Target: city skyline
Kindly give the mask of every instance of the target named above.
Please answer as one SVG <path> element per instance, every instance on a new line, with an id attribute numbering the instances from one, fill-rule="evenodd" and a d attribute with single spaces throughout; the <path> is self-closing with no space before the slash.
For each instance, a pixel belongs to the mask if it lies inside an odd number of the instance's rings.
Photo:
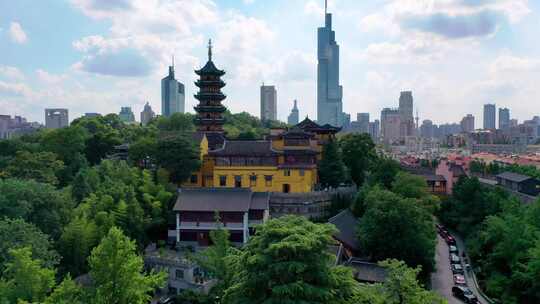
<path id="1" fill-rule="evenodd" d="M 160 82 L 170 62 L 170 56 L 175 54 L 177 79 L 186 85 L 186 110 L 190 112 L 196 103 L 193 70 L 202 66 L 204 46 L 208 38 L 215 37 L 215 56 L 228 73 L 227 106 L 233 112 L 247 111 L 258 116 L 259 85 L 262 81 L 275 84 L 282 100 L 302 100 L 303 116 L 316 117 L 317 29 L 324 21 L 324 1 L 287 1 L 287 10 L 279 10 L 284 1 L 265 2 L 259 1 L 166 1 L 155 6 L 146 1 L 115 1 L 104 5 L 102 1 L 76 0 L 49 5 L 24 1 L 0 4 L 0 55 L 0 107 L 11 115 L 20 115 L 43 122 L 43 108 L 68 108 L 72 119 L 87 112 L 116 113 L 121 106 L 131 106 L 137 114 L 147 101 L 160 114 Z M 344 1 L 329 1 L 329 11 L 334 17 L 333 24 L 341 49 L 341 70 L 340 81 L 344 87 L 343 110 L 353 116 L 365 112 L 376 118 L 384 107 L 394 104 L 400 91 L 412 90 L 421 120 L 430 119 L 435 123 L 456 122 L 469 113 L 481 119 L 483 103 L 493 102 L 512 111 L 512 117 L 523 121 L 540 112 L 540 103 L 534 102 L 540 95 L 534 84 L 540 73 L 540 45 L 527 39 L 538 27 L 540 3 L 528 1 L 504 0 L 496 4 L 466 3 L 462 1 L 390 1 L 366 4 Z M 278 118 L 285 122 L 291 106 L 284 102 L 278 106 Z M 62 33 L 53 35 L 53 29 L 67 25 Z M 444 29 L 435 26 L 437 20 L 446 25 Z M 32 19 L 36 11 L 42 13 L 40 18 Z M 466 24 L 483 25 L 473 29 Z M 127 20 L 124 27 L 120 27 L 120 20 Z"/>

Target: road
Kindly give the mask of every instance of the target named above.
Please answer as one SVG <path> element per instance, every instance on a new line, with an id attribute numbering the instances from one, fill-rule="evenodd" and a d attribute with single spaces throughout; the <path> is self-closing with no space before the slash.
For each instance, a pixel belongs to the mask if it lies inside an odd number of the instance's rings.
<path id="1" fill-rule="evenodd" d="M 431 281 L 433 291 L 434 290 L 442 296 L 448 301 L 448 304 L 462 304 L 462 302 L 454 297 L 453 296 L 451 290 L 454 285 L 453 282 L 453 275 L 450 267 L 449 254 L 449 250 L 448 246 L 444 240 L 437 234 L 438 243 L 437 244 L 435 262 L 436 260 L 436 272 L 432 274 Z"/>
<path id="2" fill-rule="evenodd" d="M 453 282 L 453 275 L 450 268 L 449 251 L 448 245 L 440 235 L 437 235 L 437 244 L 435 261 L 436 259 L 436 272 L 432 274 L 431 282 L 432 284 L 432 289 L 449 301 L 448 304 L 460 304 L 464 303 L 454 297 L 453 296 L 451 290 L 454 285 Z M 468 286 L 478 298 L 481 304 L 487 304 L 490 302 L 487 301 L 480 295 L 473 282 L 472 274 L 466 271 L 465 277 Z M 465 247 L 461 239 L 452 234 L 456 240 L 460 254 Z"/>

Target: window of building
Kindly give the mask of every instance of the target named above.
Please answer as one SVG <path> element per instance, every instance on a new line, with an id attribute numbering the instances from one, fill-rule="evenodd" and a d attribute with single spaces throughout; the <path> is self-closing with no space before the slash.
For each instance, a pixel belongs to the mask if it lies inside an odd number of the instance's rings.
<path id="1" fill-rule="evenodd" d="M 256 185 L 257 179 L 257 175 L 253 174 L 251 175 L 250 176 L 250 187 L 255 187 Z"/>
<path id="2" fill-rule="evenodd" d="M 283 184 L 283 193 L 289 193 L 290 191 L 290 184 Z"/>
<path id="3" fill-rule="evenodd" d="M 191 175 L 190 179 L 190 183 L 195 184 L 198 182 L 198 176 L 194 174 L 195 175 Z"/>
<path id="4" fill-rule="evenodd" d="M 236 175 L 235 177 L 234 175 L 235 188 L 241 188 L 242 186 L 242 176 L 240 175 Z"/>
<path id="5" fill-rule="evenodd" d="M 291 170 L 289 169 L 285 169 L 284 172 L 284 176 L 291 176 Z"/>
<path id="6" fill-rule="evenodd" d="M 301 176 L 305 176 L 305 170 L 304 169 L 300 169 L 299 171 L 299 175 Z"/>
<path id="7" fill-rule="evenodd" d="M 272 186 L 272 182 L 273 176 L 271 175 L 265 175 L 265 184 L 267 187 L 271 187 Z"/>
<path id="8" fill-rule="evenodd" d="M 175 279 L 178 280 L 184 279 L 184 273 L 183 269 L 176 269 L 175 272 Z"/>
<path id="9" fill-rule="evenodd" d="M 219 178 L 219 184 L 221 187 L 225 187 L 227 183 L 227 176 L 225 175 L 220 175 Z"/>

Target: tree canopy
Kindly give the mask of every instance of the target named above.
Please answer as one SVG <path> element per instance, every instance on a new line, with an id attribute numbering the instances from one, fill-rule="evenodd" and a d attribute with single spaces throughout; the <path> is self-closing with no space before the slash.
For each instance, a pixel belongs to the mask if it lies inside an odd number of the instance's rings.
<path id="1" fill-rule="evenodd" d="M 343 161 L 348 169 L 349 176 L 350 176 L 357 186 L 361 186 L 364 182 L 367 172 L 376 160 L 377 156 L 375 149 L 375 145 L 369 135 L 365 133 L 360 134 L 356 133 L 350 133 L 340 138 L 339 143 L 342 153 Z"/>
<path id="2" fill-rule="evenodd" d="M 337 187 L 343 182 L 347 181 L 347 177 L 345 165 L 342 160 L 342 158 L 338 143 L 334 140 L 331 140 L 323 146 L 322 159 L 319 163 L 318 170 L 320 183 L 326 187 Z"/>

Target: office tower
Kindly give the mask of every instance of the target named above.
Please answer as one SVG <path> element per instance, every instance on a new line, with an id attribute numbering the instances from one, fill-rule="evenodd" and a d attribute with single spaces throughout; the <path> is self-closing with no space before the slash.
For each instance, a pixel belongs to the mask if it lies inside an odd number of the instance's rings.
<path id="1" fill-rule="evenodd" d="M 460 125 L 461 125 L 461 132 L 469 133 L 474 131 L 475 129 L 475 119 L 473 115 L 471 114 L 467 114 L 466 116 L 462 118 Z"/>
<path id="2" fill-rule="evenodd" d="M 518 121 L 517 119 L 511 119 L 510 122 L 510 127 L 517 127 L 519 122 Z"/>
<path id="3" fill-rule="evenodd" d="M 168 117 L 174 113 L 185 113 L 185 88 L 183 84 L 179 82 L 175 79 L 174 64 L 173 60 L 173 65 L 169 67 L 169 75 L 161 80 L 161 86 L 162 108 L 162 116 Z"/>
<path id="4" fill-rule="evenodd" d="M 358 131 L 361 133 L 368 133 L 369 131 L 369 127 L 370 117 L 369 113 L 357 113 L 357 115 Z"/>
<path id="5" fill-rule="evenodd" d="M 507 108 L 499 108 L 499 129 L 504 130 L 508 129 L 510 126 L 510 110 Z"/>
<path id="6" fill-rule="evenodd" d="M 290 114 L 289 113 L 288 120 L 288 124 L 291 125 L 295 125 L 299 123 L 299 111 L 297 105 L 297 100 L 294 100 L 294 104 Z"/>
<path id="7" fill-rule="evenodd" d="M 332 29 L 332 15 L 328 13 L 325 7 L 325 27 L 318 28 L 318 63 L 317 86 L 317 121 L 320 125 L 329 124 L 335 126 L 343 126 L 342 101 L 343 89 L 339 82 L 339 46 L 336 42 L 335 37 L 335 33 Z"/>
<path id="8" fill-rule="evenodd" d="M 260 117 L 262 121 L 277 121 L 277 92 L 274 86 L 266 86 L 263 84 L 260 89 L 260 110 L 261 112 Z"/>
<path id="9" fill-rule="evenodd" d="M 483 128 L 486 129 L 496 129 L 496 105 L 494 104 L 486 104 L 484 105 L 483 114 Z"/>
<path id="10" fill-rule="evenodd" d="M 45 109 L 45 124 L 46 128 L 55 129 L 61 128 L 69 126 L 69 120 L 68 109 L 56 108 L 54 109 Z"/>
<path id="11" fill-rule="evenodd" d="M 383 141 L 388 144 L 391 144 L 400 139 L 401 121 L 401 117 L 399 109 L 384 108 L 381 113 L 381 136 Z"/>
<path id="12" fill-rule="evenodd" d="M 131 107 L 121 107 L 121 109 L 119 113 L 119 116 L 120 120 L 126 123 L 130 123 L 135 122 L 135 117 L 133 112 L 132 111 Z"/>
<path id="13" fill-rule="evenodd" d="M 343 129 L 347 129 L 350 128 L 351 122 L 351 115 L 347 113 L 342 112 L 341 115 L 341 125 Z"/>
<path id="14" fill-rule="evenodd" d="M 11 124 L 11 116 L 9 115 L 0 115 L 0 139 L 9 139 L 9 128 Z"/>
<path id="15" fill-rule="evenodd" d="M 380 134 L 380 125 L 379 120 L 375 120 L 374 122 L 370 122 L 368 125 L 368 132 L 374 142 L 377 142 Z"/>
<path id="16" fill-rule="evenodd" d="M 146 103 L 143 110 L 140 114 L 140 117 L 141 123 L 144 127 L 145 126 L 155 117 L 155 114 L 148 102 L 146 102 Z"/>
<path id="17" fill-rule="evenodd" d="M 423 138 L 434 138 L 434 125 L 432 121 L 430 120 L 423 120 L 422 124 L 420 127 L 420 136 Z"/>
<path id="18" fill-rule="evenodd" d="M 401 138 L 414 135 L 415 126 L 413 112 L 413 97 L 411 91 L 404 91 L 400 93 L 399 104 L 399 110 L 401 122 L 400 131 Z"/>

